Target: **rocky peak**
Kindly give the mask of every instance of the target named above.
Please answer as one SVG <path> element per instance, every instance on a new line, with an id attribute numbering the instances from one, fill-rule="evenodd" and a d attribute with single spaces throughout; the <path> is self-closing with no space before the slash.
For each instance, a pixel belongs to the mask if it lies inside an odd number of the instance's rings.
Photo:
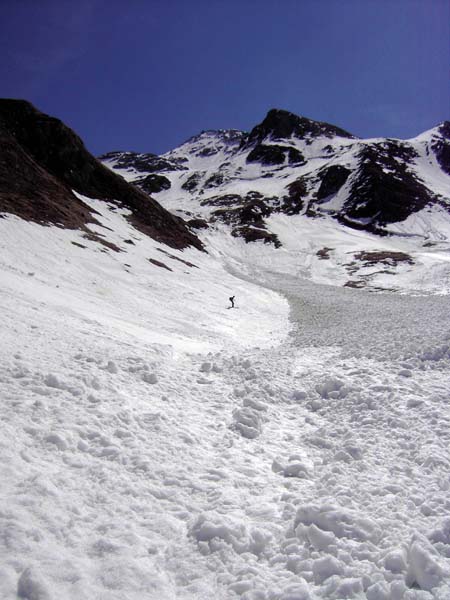
<path id="1" fill-rule="evenodd" d="M 344 130 L 330 124 L 309 119 L 305 117 L 298 116 L 286 110 L 275 109 L 271 109 L 267 114 L 265 118 L 260 124 L 253 128 L 245 142 L 245 146 L 257 144 L 267 139 L 279 140 L 294 137 L 301 139 L 316 137 L 326 137 L 330 138 L 335 137 L 354 138 L 354 136 Z"/>
<path id="2" fill-rule="evenodd" d="M 195 156 L 198 158 L 207 158 L 222 153 L 226 155 L 234 153 L 240 146 L 246 138 L 248 134 L 239 130 L 229 129 L 231 130 L 205 130 L 189 139 L 176 149 L 165 154 L 163 156 L 171 160 L 181 160 L 186 156 Z"/>
<path id="3" fill-rule="evenodd" d="M 233 129 L 220 129 L 218 130 L 204 130 L 200 132 L 200 134 L 191 137 L 184 143 L 195 143 L 201 141 L 206 141 L 210 139 L 220 140 L 224 143 L 232 144 L 241 141 L 242 137 L 246 135 L 246 133 L 239 130 Z"/>

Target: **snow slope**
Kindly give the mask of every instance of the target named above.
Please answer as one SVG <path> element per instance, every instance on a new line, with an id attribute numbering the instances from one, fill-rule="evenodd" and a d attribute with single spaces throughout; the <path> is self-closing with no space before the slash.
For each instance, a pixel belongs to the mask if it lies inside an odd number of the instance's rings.
<path id="1" fill-rule="evenodd" d="M 447 240 L 436 238 L 441 257 L 435 252 L 426 278 L 426 249 L 423 268 L 395 276 L 403 293 L 375 293 L 332 285 L 342 276 L 307 248 L 316 235 L 333 248 L 340 261 L 347 251 L 379 247 L 377 238 L 351 230 L 339 230 L 326 219 L 314 221 L 301 241 L 281 214 L 271 223 L 286 244 L 280 249 L 232 238 L 219 228 L 202 236 L 209 252 L 171 250 L 134 230 L 115 206 L 82 198 L 101 214 L 95 231 L 122 250 L 117 252 L 84 238 L 80 232 L 28 223 L 8 215 L 0 220 L 1 399 L 0 466 L 0 597 L 33 600 L 210 600 L 320 600 L 445 600 L 450 598 L 450 407 L 450 314 L 447 295 L 416 294 L 419 289 L 447 292 Z M 445 234 L 446 226 L 430 217 L 423 227 Z M 236 309 L 227 309 L 230 295 L 236 295 Z M 406 249 L 410 238 L 395 238 Z"/>

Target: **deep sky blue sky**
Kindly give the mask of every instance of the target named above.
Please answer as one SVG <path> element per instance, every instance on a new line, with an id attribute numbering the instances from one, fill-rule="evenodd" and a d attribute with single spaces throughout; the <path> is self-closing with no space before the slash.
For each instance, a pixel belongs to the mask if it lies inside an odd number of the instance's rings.
<path id="1" fill-rule="evenodd" d="M 314 119 L 331 122 L 362 137 L 376 136 L 411 137 L 449 117 L 450 0 L 76 0 L 0 0 L 0 96 L 28 99 L 45 112 L 61 118 L 83 138 L 89 150 L 96 154 L 118 149 L 163 153 L 204 129 L 232 128 L 248 130 L 261 121 L 270 107 L 283 108 Z"/>

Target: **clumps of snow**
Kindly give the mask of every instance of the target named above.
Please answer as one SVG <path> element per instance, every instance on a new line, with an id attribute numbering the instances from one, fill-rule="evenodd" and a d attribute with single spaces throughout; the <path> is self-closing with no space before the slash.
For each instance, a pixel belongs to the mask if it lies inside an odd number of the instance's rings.
<path id="1" fill-rule="evenodd" d="M 48 373 L 44 378 L 44 383 L 48 388 L 52 388 L 58 390 L 67 391 L 74 396 L 81 396 L 83 393 L 83 389 L 81 385 L 72 385 L 63 380 L 58 376 L 52 373 Z"/>
<path id="2" fill-rule="evenodd" d="M 450 344 L 443 344 L 435 347 L 432 347 L 424 350 L 420 358 L 424 361 L 435 361 L 435 362 L 443 360 L 448 360 L 450 357 Z"/>
<path id="3" fill-rule="evenodd" d="M 262 418 L 261 411 L 250 406 L 244 406 L 244 407 L 233 410 L 233 421 L 231 428 L 239 433 L 244 437 L 250 439 L 254 439 L 258 437 L 262 430 Z"/>
<path id="4" fill-rule="evenodd" d="M 436 528 L 428 535 L 429 539 L 439 550 L 444 556 L 450 557 L 450 517 L 449 517 L 442 520 L 441 524 Z"/>
<path id="5" fill-rule="evenodd" d="M 262 528 L 254 528 L 249 530 L 244 523 L 231 517 L 226 517 L 215 512 L 207 512 L 199 515 L 189 530 L 189 534 L 197 541 L 200 550 L 204 555 L 212 552 L 227 551 L 231 549 L 238 554 L 242 554 L 248 552 L 260 556 L 271 541 L 272 535 L 267 531 Z"/>
<path id="6" fill-rule="evenodd" d="M 308 585 L 306 581 L 299 577 L 295 584 L 288 585 L 286 590 L 279 596 L 279 600 L 312 600 L 312 596 Z M 255 596 L 255 600 L 266 600 L 262 597 L 260 599 Z"/>
<path id="7" fill-rule="evenodd" d="M 266 284 L 286 291 L 291 301 L 292 336 L 279 345 L 286 307 L 275 293 L 227 274 L 225 283 L 217 283 L 224 272 L 212 255 L 199 257 L 200 276 L 190 284 L 181 270 L 168 287 L 162 270 L 149 278 L 142 238 L 128 249 L 127 264 L 133 264 L 133 276 L 102 254 L 83 268 L 63 245 L 63 233 L 57 231 L 58 251 L 37 259 L 20 255 L 23 239 L 8 262 L 2 246 L 0 306 L 3 314 L 0 369 L 2 424 L 0 431 L 0 596 L 44 600 L 69 597 L 166 598 L 240 598 L 247 600 L 441 600 L 450 599 L 449 440 L 448 390 L 450 385 L 449 318 L 447 298 L 370 294 L 312 284 L 288 274 L 259 273 Z M 233 269 L 238 270 L 252 250 L 236 242 Z M 226 300 L 237 284 L 240 310 L 226 310 Z M 36 245 L 36 256 L 45 248 L 48 232 Z M 120 285 L 110 286 L 111 274 L 120 278 Z M 72 268 L 54 262 L 63 255 Z M 248 280 L 256 277 L 249 260 Z M 29 269 L 40 277 L 27 278 Z M 258 249 L 266 261 L 266 248 Z"/>
<path id="8" fill-rule="evenodd" d="M 283 475 L 285 477 L 293 477 L 303 479 L 309 477 L 312 472 L 312 467 L 311 462 L 300 455 L 296 454 L 290 456 L 287 461 L 274 459 L 272 463 L 272 470 L 276 473 Z"/>
<path id="9" fill-rule="evenodd" d="M 264 402 L 260 400 L 250 396 L 248 396 L 243 398 L 243 406 L 252 409 L 257 412 L 262 413 L 266 412 L 268 409 L 268 405 Z"/>
<path id="10" fill-rule="evenodd" d="M 142 375 L 142 380 L 146 383 L 153 385 L 158 383 L 158 378 L 156 374 L 152 372 L 148 372 L 144 371 Z"/>
<path id="11" fill-rule="evenodd" d="M 44 439 L 46 442 L 54 445 L 60 450 L 65 450 L 69 447 L 64 437 L 59 434 L 55 433 L 50 433 L 52 434 L 47 435 Z"/>
<path id="12" fill-rule="evenodd" d="M 334 377 L 329 377 L 322 382 L 316 385 L 315 389 L 318 394 L 324 399 L 332 398 L 335 399 L 339 398 L 343 398 L 348 394 L 348 390 L 345 386 L 344 381 Z"/>
<path id="13" fill-rule="evenodd" d="M 17 590 L 17 596 L 24 600 L 53 600 L 54 596 L 51 593 L 48 584 L 37 569 L 28 566 L 21 574 L 18 581 Z"/>
<path id="14" fill-rule="evenodd" d="M 313 561 L 312 569 L 314 577 L 315 583 L 319 584 L 323 583 L 326 579 L 335 575 L 344 576 L 345 572 L 345 565 L 340 561 L 331 555 L 327 555 L 317 559 Z"/>
<path id="15" fill-rule="evenodd" d="M 104 367 L 106 371 L 107 371 L 111 374 L 116 374 L 118 373 L 118 369 L 117 365 L 114 361 L 110 360 L 109 360 L 106 366 Z"/>
<path id="16" fill-rule="evenodd" d="M 448 564 L 444 566 L 442 558 L 427 539 L 423 535 L 416 534 L 413 538 L 409 547 L 407 555 L 408 570 L 406 581 L 409 586 L 416 584 L 423 590 L 430 591 L 434 588 L 438 587 L 444 581 L 450 581 L 450 568 Z"/>
<path id="17" fill-rule="evenodd" d="M 384 581 L 379 581 L 369 586 L 366 591 L 366 600 L 391 600 L 392 596 L 391 596 L 389 584 Z M 401 595 L 397 595 L 398 598 L 402 598 L 403 594 L 403 589 Z"/>
<path id="18" fill-rule="evenodd" d="M 49 387 L 57 389 L 63 390 L 67 389 L 67 385 L 62 381 L 54 374 L 50 373 L 50 374 L 46 375 L 44 379 L 44 383 Z"/>
<path id="19" fill-rule="evenodd" d="M 313 524 L 324 531 L 331 532 L 338 538 L 348 538 L 360 541 L 371 541 L 375 544 L 379 539 L 381 534 L 381 530 L 379 526 L 373 519 L 363 516 L 356 511 L 342 507 L 336 504 L 326 504 L 319 505 L 317 504 L 312 504 L 301 506 L 297 511 L 294 523 L 294 527 L 297 532 L 298 525 L 305 525 L 309 526 Z M 302 527 L 298 529 L 301 536 L 304 529 Z"/>
<path id="20" fill-rule="evenodd" d="M 324 531 L 318 527 L 314 523 L 304 527 L 301 535 L 304 536 L 314 549 L 318 551 L 327 551 L 331 546 L 335 546 L 336 542 L 336 537 L 333 532 Z M 300 533 L 299 524 L 297 527 L 297 535 Z"/>
<path id="21" fill-rule="evenodd" d="M 293 399 L 299 402 L 303 401 L 307 399 L 308 395 L 306 391 L 301 389 L 295 389 L 292 393 L 292 395 Z"/>
<path id="22" fill-rule="evenodd" d="M 363 583 L 361 578 L 342 577 L 340 574 L 336 574 L 327 579 L 323 588 L 324 597 L 330 598 L 330 600 L 340 600 L 344 597 L 346 600 L 362 598 L 360 597 L 363 592 Z"/>

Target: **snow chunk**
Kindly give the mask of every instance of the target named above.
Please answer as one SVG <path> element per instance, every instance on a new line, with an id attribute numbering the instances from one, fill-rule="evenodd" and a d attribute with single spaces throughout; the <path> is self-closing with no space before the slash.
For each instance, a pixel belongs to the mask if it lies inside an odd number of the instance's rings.
<path id="1" fill-rule="evenodd" d="M 441 563 L 440 556 L 426 538 L 416 533 L 408 550 L 408 561 L 409 569 L 406 582 L 410 585 L 417 583 L 422 590 L 430 591 L 434 588 L 439 586 L 444 579 L 450 576 L 450 570 L 444 568 Z"/>
<path id="2" fill-rule="evenodd" d="M 104 368 L 107 371 L 112 374 L 117 374 L 118 372 L 118 368 L 115 362 L 110 360 Z"/>
<path id="3" fill-rule="evenodd" d="M 244 398 L 243 405 L 245 407 L 249 407 L 257 411 L 259 411 L 263 412 L 267 411 L 267 405 L 264 403 L 260 401 L 250 397 Z"/>
<path id="4" fill-rule="evenodd" d="M 447 344 L 446 344 L 433 348 L 428 349 L 423 352 L 421 357 L 422 361 L 439 361 L 450 357 L 450 346 Z"/>
<path id="5" fill-rule="evenodd" d="M 234 422 L 231 427 L 245 437 L 249 439 L 254 439 L 260 435 L 262 428 L 262 421 L 260 412 L 247 406 L 236 410 L 233 413 Z"/>
<path id="6" fill-rule="evenodd" d="M 256 555 L 260 555 L 263 551 L 272 537 L 270 533 L 260 528 L 254 528 L 249 532 L 244 524 L 235 519 L 214 513 L 202 513 L 191 528 L 189 534 L 201 544 L 206 542 L 210 552 L 220 551 L 231 547 L 236 553 L 241 554 L 245 552 L 250 552 Z"/>
<path id="7" fill-rule="evenodd" d="M 366 591 L 366 596 L 367 600 L 390 600 L 391 598 L 389 588 L 386 582 L 382 581 L 379 581 L 369 587 Z"/>
<path id="8" fill-rule="evenodd" d="M 445 518 L 442 522 L 441 526 L 435 529 L 429 536 L 430 541 L 434 543 L 441 543 L 446 545 L 450 545 L 450 518 Z"/>
<path id="9" fill-rule="evenodd" d="M 311 475 L 313 467 L 312 462 L 308 460 L 304 457 L 298 454 L 294 454 L 288 458 L 287 463 L 281 459 L 274 459 L 272 463 L 272 471 L 280 474 L 286 477 L 290 477 L 305 478 Z"/>
<path id="10" fill-rule="evenodd" d="M 313 524 L 306 528 L 306 535 L 311 545 L 317 550 L 327 550 L 329 546 L 336 542 L 336 538 L 332 532 L 326 532 L 320 529 L 314 524 Z"/>
<path id="11" fill-rule="evenodd" d="M 371 519 L 363 516 L 355 510 L 345 509 L 339 506 L 333 504 L 315 505 L 314 503 L 300 507 L 297 511 L 293 528 L 297 528 L 299 524 L 308 525 L 314 524 L 319 528 L 325 531 L 332 532 L 337 538 L 348 538 L 360 541 L 369 541 L 376 542 L 380 536 L 380 529 L 376 523 Z"/>
<path id="12" fill-rule="evenodd" d="M 66 384 L 59 379 L 56 375 L 49 373 L 44 379 L 44 383 L 49 387 L 50 387 L 63 390 L 67 388 Z"/>
<path id="13" fill-rule="evenodd" d="M 151 373 L 145 372 L 142 375 L 142 380 L 147 383 L 152 385 L 158 383 L 158 379 L 155 373 Z"/>
<path id="14" fill-rule="evenodd" d="M 314 579 L 316 584 L 320 584 L 333 575 L 344 575 L 345 568 L 342 562 L 341 562 L 331 555 L 327 555 L 314 561 L 313 564 L 313 571 Z"/>
<path id="15" fill-rule="evenodd" d="M 402 548 L 395 548 L 387 553 L 384 558 L 383 562 L 385 568 L 393 573 L 402 573 L 406 572 L 407 568 L 406 551 Z"/>
<path id="16" fill-rule="evenodd" d="M 244 594 L 245 592 L 249 591 L 253 588 L 253 584 L 251 580 L 242 580 L 244 581 L 239 581 L 232 584 L 228 586 L 228 589 L 240 596 Z"/>
<path id="17" fill-rule="evenodd" d="M 322 398 L 327 399 L 330 397 L 334 398 L 343 397 L 347 394 L 346 393 L 343 381 L 337 378 L 333 377 L 329 377 L 323 382 L 315 387 L 316 391 Z"/>
<path id="18" fill-rule="evenodd" d="M 279 598 L 279 600 L 309 600 L 312 598 L 310 593 L 308 584 L 300 578 L 299 582 L 285 590 Z"/>
<path id="19" fill-rule="evenodd" d="M 343 600 L 341 599 L 349 600 L 353 598 L 360 598 L 363 591 L 363 586 L 360 578 L 349 578 L 341 579 L 336 575 L 331 577 L 329 581 L 327 581 L 325 588 L 326 597 L 335 600 Z"/>
<path id="20" fill-rule="evenodd" d="M 17 594 L 19 598 L 30 600 L 50 600 L 54 597 L 50 595 L 50 592 L 45 581 L 39 573 L 33 569 L 27 568 L 22 573 L 18 581 Z"/>
<path id="21" fill-rule="evenodd" d="M 54 444 L 60 450 L 66 450 L 68 447 L 67 443 L 59 434 L 55 433 L 52 433 L 45 437 L 45 441 L 49 443 Z"/>

